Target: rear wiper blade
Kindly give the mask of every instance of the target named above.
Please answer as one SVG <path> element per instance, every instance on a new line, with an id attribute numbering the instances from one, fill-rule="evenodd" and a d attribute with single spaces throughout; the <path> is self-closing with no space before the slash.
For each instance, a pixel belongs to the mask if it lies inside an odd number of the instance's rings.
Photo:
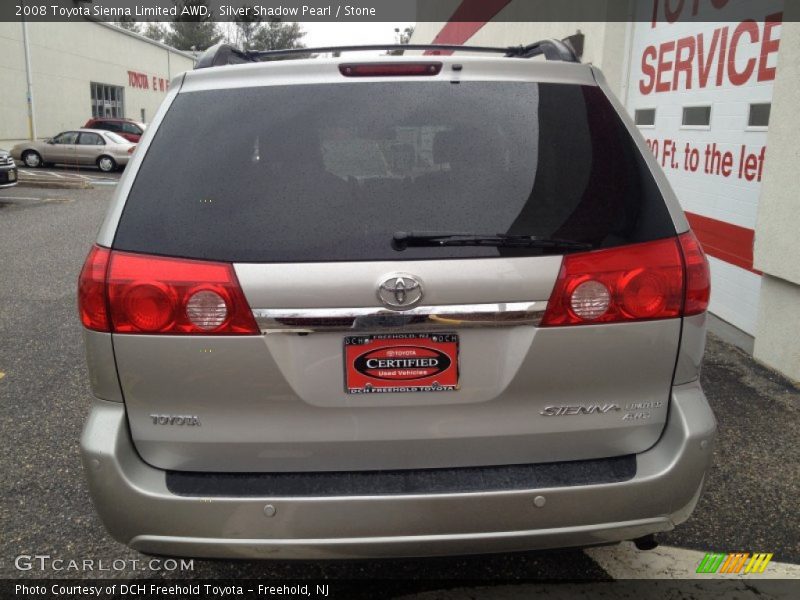
<path id="1" fill-rule="evenodd" d="M 540 237 L 528 235 L 504 234 L 482 234 L 447 232 L 407 232 L 399 231 L 394 233 L 392 240 L 392 246 L 395 250 L 402 251 L 409 247 L 424 247 L 481 246 L 522 248 L 529 248 L 578 251 L 593 249 L 593 245 L 589 243 L 561 239 Z"/>

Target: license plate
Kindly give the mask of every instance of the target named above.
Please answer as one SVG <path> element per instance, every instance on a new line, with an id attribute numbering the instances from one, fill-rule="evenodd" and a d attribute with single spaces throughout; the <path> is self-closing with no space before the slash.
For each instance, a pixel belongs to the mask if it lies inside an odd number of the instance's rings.
<path id="1" fill-rule="evenodd" d="M 456 391 L 459 386 L 458 357 L 458 334 L 381 334 L 344 337 L 345 391 L 350 394 L 373 393 L 393 393 Z"/>
<path id="2" fill-rule="evenodd" d="M 16 173 L 13 171 L 9 171 L 8 174 L 8 181 L 11 182 L 16 180 Z"/>

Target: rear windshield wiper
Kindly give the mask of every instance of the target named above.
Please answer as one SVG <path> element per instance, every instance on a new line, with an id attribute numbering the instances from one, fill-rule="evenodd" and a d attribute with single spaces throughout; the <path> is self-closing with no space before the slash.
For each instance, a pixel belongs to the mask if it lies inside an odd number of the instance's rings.
<path id="1" fill-rule="evenodd" d="M 395 250 L 402 251 L 409 247 L 428 247 L 479 246 L 521 248 L 531 248 L 551 250 L 580 251 L 593 249 L 593 244 L 569 240 L 539 237 L 528 235 L 502 234 L 481 234 L 446 232 L 407 232 L 400 231 L 393 233 L 392 246 Z"/>

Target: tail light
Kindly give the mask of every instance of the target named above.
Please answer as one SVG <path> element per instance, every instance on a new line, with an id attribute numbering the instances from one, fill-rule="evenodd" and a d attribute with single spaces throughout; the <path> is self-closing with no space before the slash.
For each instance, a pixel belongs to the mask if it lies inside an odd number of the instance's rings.
<path id="1" fill-rule="evenodd" d="M 128 154 L 133 154 L 137 146 L 134 145 L 134 146 L 129 147 L 127 151 Z"/>
<path id="2" fill-rule="evenodd" d="M 373 63 L 351 64 L 339 64 L 339 72 L 346 77 L 368 77 L 391 76 L 435 76 L 442 70 L 442 62 L 400 63 Z"/>
<path id="3" fill-rule="evenodd" d="M 686 289 L 685 298 L 684 315 L 688 316 L 698 314 L 707 310 L 710 296 L 710 271 L 706 256 L 699 242 L 693 232 L 689 231 L 679 237 L 685 264 L 686 280 L 685 285 Z"/>
<path id="4" fill-rule="evenodd" d="M 231 264 L 143 255 L 109 250 L 95 246 L 91 251 L 81 274 L 79 285 L 79 305 L 82 323 L 89 329 L 118 333 L 250 335 L 259 334 L 258 329 Z"/>
<path id="5" fill-rule="evenodd" d="M 678 237 L 615 248 L 565 256 L 559 275 L 541 323 L 542 326 L 560 326 L 661 319 L 697 314 L 706 310 L 710 291 L 708 265 L 698 242 L 692 233 L 688 232 Z"/>
<path id="6" fill-rule="evenodd" d="M 80 274 L 78 286 L 78 308 L 82 324 L 89 329 L 106 332 L 110 331 L 109 325 L 106 287 L 105 283 L 110 251 L 104 247 L 93 246 L 86 259 Z"/>

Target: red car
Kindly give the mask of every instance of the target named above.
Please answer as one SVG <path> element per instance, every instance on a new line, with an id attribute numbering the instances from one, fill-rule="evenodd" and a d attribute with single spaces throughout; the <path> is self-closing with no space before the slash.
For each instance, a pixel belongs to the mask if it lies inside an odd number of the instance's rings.
<path id="1" fill-rule="evenodd" d="M 105 130 L 114 132 L 132 142 L 137 143 L 147 126 L 143 123 L 124 118 L 96 117 L 98 118 L 92 118 L 85 123 L 84 128 L 89 128 Z"/>

